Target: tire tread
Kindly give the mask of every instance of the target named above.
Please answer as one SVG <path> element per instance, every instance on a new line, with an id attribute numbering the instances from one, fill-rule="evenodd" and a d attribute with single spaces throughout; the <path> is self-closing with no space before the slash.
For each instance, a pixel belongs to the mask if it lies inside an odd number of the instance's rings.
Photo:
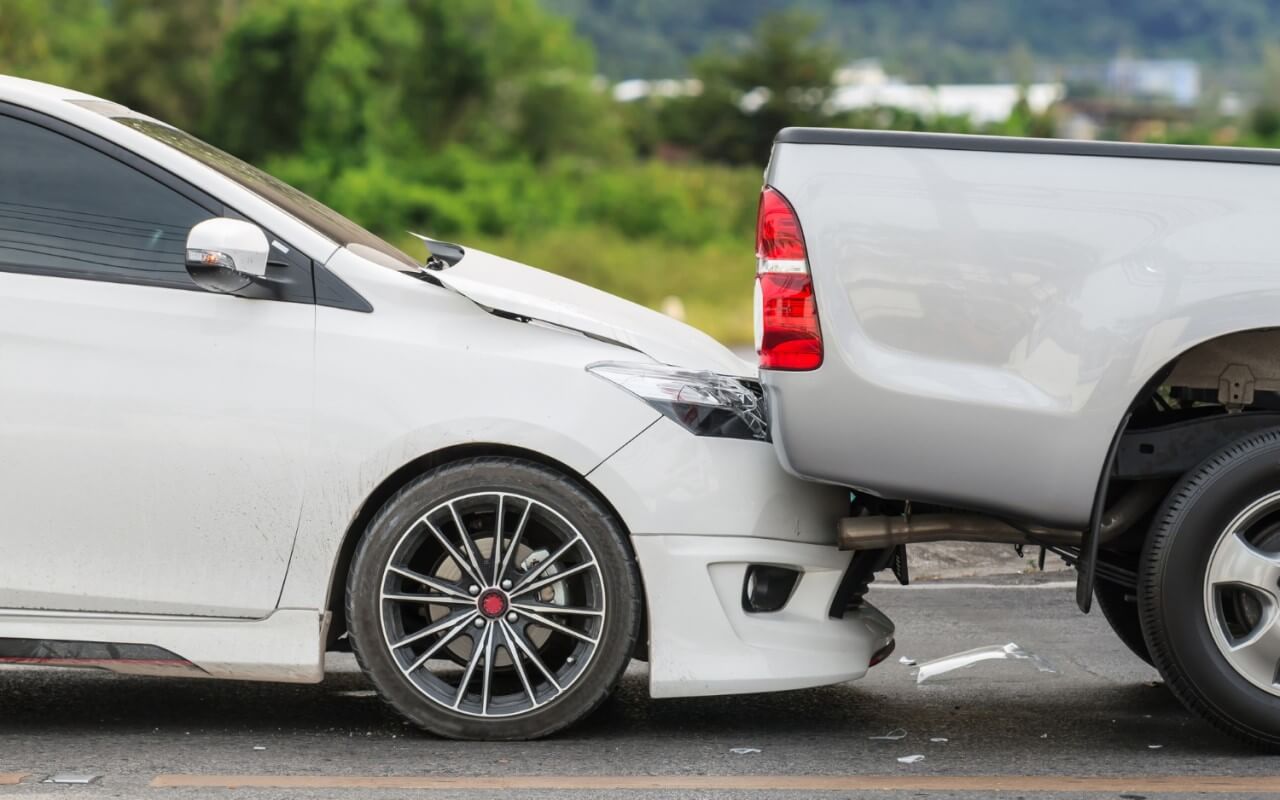
<path id="1" fill-rule="evenodd" d="M 1227 465 L 1270 444 L 1280 444 L 1280 429 L 1272 429 L 1251 435 L 1227 446 L 1208 458 L 1184 477 L 1166 499 L 1156 518 L 1143 549 L 1139 572 L 1138 603 L 1143 634 L 1154 665 L 1164 679 L 1167 687 L 1182 704 L 1226 735 L 1253 748 L 1273 752 L 1280 750 L 1280 737 L 1247 728 L 1217 708 L 1188 678 L 1176 660 L 1168 643 L 1157 633 L 1162 625 L 1160 612 L 1162 596 L 1166 589 L 1165 572 L 1167 554 L 1181 516 L 1223 473 Z"/>

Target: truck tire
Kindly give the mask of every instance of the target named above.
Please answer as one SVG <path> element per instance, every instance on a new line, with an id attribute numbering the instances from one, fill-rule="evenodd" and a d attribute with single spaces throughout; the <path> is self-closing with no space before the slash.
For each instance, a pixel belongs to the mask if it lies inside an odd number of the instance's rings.
<path id="1" fill-rule="evenodd" d="M 1140 659 L 1150 665 L 1154 665 L 1143 634 L 1138 606 L 1134 598 L 1134 593 L 1116 584 L 1100 581 L 1095 587 L 1094 594 L 1102 614 L 1120 640 Z"/>
<path id="2" fill-rule="evenodd" d="M 1153 660 L 1171 690 L 1185 706 L 1231 736 L 1266 750 L 1280 751 L 1280 575 L 1280 429 L 1245 436 L 1207 459 L 1180 479 L 1158 513 L 1142 555 L 1138 584 L 1138 604 L 1143 632 Z"/>

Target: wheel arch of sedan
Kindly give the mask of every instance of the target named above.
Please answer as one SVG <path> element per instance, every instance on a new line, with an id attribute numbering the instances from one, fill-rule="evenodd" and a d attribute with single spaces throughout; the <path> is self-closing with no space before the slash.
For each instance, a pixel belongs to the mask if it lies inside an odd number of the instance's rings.
<path id="1" fill-rule="evenodd" d="M 325 649 L 348 649 L 340 643 L 347 630 L 345 595 L 349 569 L 355 553 L 370 523 L 382 507 L 401 489 L 417 478 L 434 469 L 468 459 L 484 457 L 505 457 L 521 459 L 553 469 L 571 479 L 603 505 L 628 535 L 625 544 L 635 556 L 629 530 L 624 519 L 610 500 L 582 474 L 565 463 L 538 451 L 510 444 L 473 442 L 448 446 L 425 454 L 408 462 L 384 478 L 362 503 L 344 533 L 333 564 L 325 608 L 332 615 Z M 642 631 L 647 631 L 647 614 L 642 600 Z M 641 637 L 640 647 L 645 648 L 648 634 Z M 642 576 L 641 591 L 645 591 Z"/>

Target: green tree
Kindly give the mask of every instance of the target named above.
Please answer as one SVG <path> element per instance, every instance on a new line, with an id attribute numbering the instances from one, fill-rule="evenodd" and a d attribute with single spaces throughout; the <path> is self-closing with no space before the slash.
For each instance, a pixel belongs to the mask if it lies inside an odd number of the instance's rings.
<path id="1" fill-rule="evenodd" d="M 179 2 L 158 3 L 151 0 L 115 0 L 109 4 L 109 23 L 103 35 L 102 46 L 93 65 L 103 96 L 182 128 L 199 129 L 208 102 L 212 60 L 220 48 L 223 35 L 240 4 L 237 0 L 183 0 Z"/>
<path id="2" fill-rule="evenodd" d="M 0 4 L 0 74 L 7 74 L 66 86 L 89 92 L 99 91 L 100 87 L 91 66 L 96 56 L 106 24 L 106 9 L 99 0 L 3 0 Z"/>
<path id="3" fill-rule="evenodd" d="M 526 82 L 519 92 L 516 127 L 512 141 L 518 144 L 519 150 L 541 164 L 559 156 L 570 155 L 608 161 L 628 157 L 630 149 L 619 110 L 611 97 L 587 78 L 563 71 Z"/>
<path id="4" fill-rule="evenodd" d="M 568 86 L 591 75 L 594 64 L 592 47 L 574 34 L 569 20 L 546 13 L 536 0 L 481 0 L 477 2 L 457 2 L 453 0 L 406 0 L 418 37 L 401 68 L 405 111 L 419 137 L 432 144 L 463 140 L 487 150 L 502 149 L 521 128 L 521 102 L 527 90 Z"/>
<path id="5" fill-rule="evenodd" d="M 211 108 L 204 125 L 214 142 L 251 161 L 306 151 L 335 165 L 360 159 L 368 147 L 371 132 L 385 132 L 378 124 L 378 111 L 391 112 L 393 65 L 401 50 L 412 45 L 412 33 L 402 7 L 384 2 L 366 4 L 357 0 L 284 0 L 251 3 L 231 26 L 212 71 Z"/>
<path id="6" fill-rule="evenodd" d="M 816 40 L 819 19 L 800 12 L 784 12 L 768 16 L 760 23 L 748 47 L 736 53 L 714 52 L 695 61 L 694 71 L 703 86 L 700 95 L 673 103 L 667 114 L 669 119 L 678 117 L 670 130 L 672 140 L 694 148 L 704 159 L 734 163 L 764 163 L 776 132 L 783 127 L 828 124 L 827 107 L 834 90 L 833 75 L 840 62 L 839 53 L 831 46 Z"/>
<path id="7" fill-rule="evenodd" d="M 377 158 L 413 159 L 457 141 L 491 155 L 546 154 L 564 149 L 591 153 L 609 136 L 612 111 L 590 92 L 591 50 L 562 19 L 545 14 L 533 0 L 490 0 L 462 3 L 446 0 L 278 0 L 251 3 L 229 31 L 213 73 L 213 106 L 220 112 L 208 121 L 209 134 L 217 143 L 251 160 L 303 152 L 339 168 Z M 561 111 L 559 115 L 548 113 L 548 102 Z"/>

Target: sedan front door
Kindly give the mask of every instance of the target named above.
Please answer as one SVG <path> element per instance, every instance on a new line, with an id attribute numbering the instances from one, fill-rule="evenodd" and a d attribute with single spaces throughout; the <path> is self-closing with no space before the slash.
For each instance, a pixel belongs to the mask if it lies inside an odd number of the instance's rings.
<path id="1" fill-rule="evenodd" d="M 184 270 L 185 236 L 193 224 L 225 212 L 213 199 L 103 141 L 50 119 L 0 115 L 0 608 L 261 618 L 275 608 L 291 553 L 301 505 L 312 408 L 314 305 L 308 302 L 248 299 L 199 291 Z"/>

